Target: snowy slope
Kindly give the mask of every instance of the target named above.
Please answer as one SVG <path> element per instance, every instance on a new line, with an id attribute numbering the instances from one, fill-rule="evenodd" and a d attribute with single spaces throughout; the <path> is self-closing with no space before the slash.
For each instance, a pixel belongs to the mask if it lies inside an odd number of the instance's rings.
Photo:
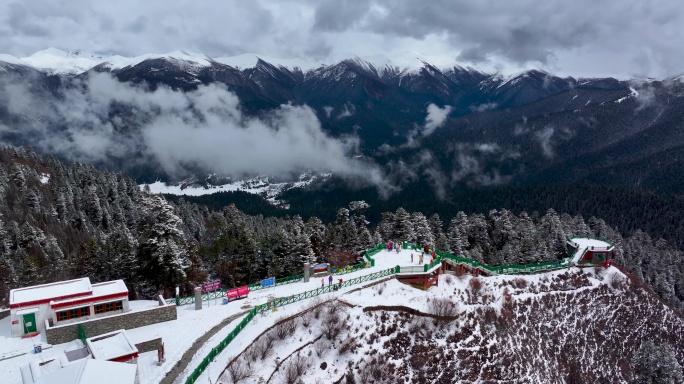
<path id="1" fill-rule="evenodd" d="M 164 58 L 189 63 L 198 66 L 207 66 L 211 65 L 211 59 L 202 54 L 192 53 L 184 51 L 178 51 L 162 54 L 147 54 L 129 58 L 117 55 L 105 56 L 91 53 L 64 51 L 53 48 L 48 48 L 23 58 L 18 58 L 8 55 L 0 55 L 0 61 L 5 61 L 14 64 L 18 64 L 27 65 L 44 71 L 51 74 L 72 75 L 82 73 L 92 68 L 105 63 L 111 69 L 120 69 L 130 66 L 134 66 L 146 60 L 153 59 Z"/>
<path id="2" fill-rule="evenodd" d="M 68 52 L 53 48 L 49 48 L 37 52 L 27 57 L 21 58 L 22 62 L 37 69 L 41 69 L 51 74 L 76 74 L 84 72 L 106 61 L 105 57 L 96 54 L 76 52 Z"/>
<path id="3" fill-rule="evenodd" d="M 282 205 L 283 203 L 277 199 L 281 194 L 290 189 L 295 188 L 303 188 L 320 179 L 325 179 L 333 175 L 329 173 L 319 174 L 320 175 L 306 174 L 301 175 L 299 181 L 289 182 L 272 182 L 269 177 L 261 176 L 246 180 L 240 180 L 219 185 L 200 185 L 196 183 L 165 183 L 160 181 L 153 183 L 140 185 L 141 190 L 149 187 L 151 192 L 157 194 L 164 194 L 194 196 L 198 196 L 221 192 L 228 192 L 241 191 L 262 196 L 273 205 Z"/>
<path id="4" fill-rule="evenodd" d="M 17 57 L 11 55 L 5 54 L 1 54 L 0 52 L 0 61 L 15 65 L 28 65 L 28 63 L 24 61 Z"/>
<path id="5" fill-rule="evenodd" d="M 292 69 L 294 68 L 298 68 L 305 72 L 326 65 L 315 61 L 310 61 L 298 59 L 287 59 L 277 58 L 251 53 L 247 53 L 241 55 L 225 57 L 218 57 L 213 59 L 214 61 L 240 69 L 255 68 L 258 58 L 275 66 L 280 66 Z"/>
<path id="6" fill-rule="evenodd" d="M 351 366 L 356 382 L 370 382 L 373 377 L 389 383 L 438 382 L 529 382 L 562 383 L 569 377 L 584 377 L 591 382 L 628 382 L 631 377 L 628 362 L 643 339 L 659 338 L 676 347 L 680 358 L 684 355 L 684 320 L 646 291 L 630 281 L 617 269 L 571 269 L 530 276 L 500 276 L 484 278 L 441 276 L 440 286 L 421 291 L 391 280 L 369 288 L 339 295 L 339 299 L 315 312 L 301 314 L 295 318 L 294 333 L 279 337 L 281 326 L 269 327 L 287 316 L 293 316 L 311 307 L 312 303 L 295 303 L 249 325 L 217 360 L 198 382 L 217 379 L 220 366 L 238 356 L 234 364 L 251 365 L 256 369 L 246 383 L 285 382 L 296 373 L 297 359 L 303 366 L 303 373 L 299 378 L 305 383 L 338 382 Z M 451 303 L 456 319 L 451 321 L 437 321 L 429 316 L 434 310 L 432 300 L 445 300 Z M 329 341 L 326 335 L 331 321 L 340 322 L 339 334 Z M 257 356 L 261 344 L 270 339 L 272 352 L 263 359 Z M 386 308 L 393 306 L 418 311 L 418 315 L 397 309 Z M 221 382 L 230 382 L 228 372 L 220 377 Z"/>

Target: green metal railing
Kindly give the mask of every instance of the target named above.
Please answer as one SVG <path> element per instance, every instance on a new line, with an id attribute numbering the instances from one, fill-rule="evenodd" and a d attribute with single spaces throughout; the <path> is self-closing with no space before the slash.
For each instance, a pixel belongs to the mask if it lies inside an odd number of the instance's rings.
<path id="1" fill-rule="evenodd" d="M 375 266 L 375 261 L 372 256 L 380 252 L 385 246 L 385 244 L 380 244 L 365 251 L 364 256 L 368 263 L 361 263 L 334 269 L 331 271 L 333 275 L 341 275 L 354 272 L 366 268 Z M 288 276 L 275 279 L 275 286 L 299 282 L 303 281 L 304 277 L 303 273 L 298 275 Z M 174 303 L 179 306 L 195 303 L 195 299 L 194 294 L 190 296 L 167 299 L 165 301 L 169 304 Z M 262 289 L 260 281 L 246 285 L 250 291 L 256 291 Z M 219 297 L 225 297 L 225 291 L 217 291 L 219 296 L 203 294 L 203 301 Z"/>
<path id="2" fill-rule="evenodd" d="M 180 297 L 168 299 L 165 300 L 168 305 L 174 303 L 179 306 L 195 303 L 195 296 L 194 295 L 190 296 Z M 225 289 L 220 289 L 215 291 L 210 292 L 202 293 L 202 301 L 206 301 L 212 299 L 217 299 L 225 297 Z"/>
<path id="3" fill-rule="evenodd" d="M 424 266 L 402 266 L 404 267 L 399 267 L 399 272 L 397 273 L 415 273 L 424 272 L 425 270 Z"/>
<path id="4" fill-rule="evenodd" d="M 441 256 L 437 255 L 437 256 L 433 261 L 432 263 L 426 264 L 424 266 L 424 272 L 426 272 L 431 269 L 440 264 L 441 264 Z"/>
<path id="5" fill-rule="evenodd" d="M 559 261 L 552 261 L 527 264 L 515 264 L 495 266 L 490 266 L 471 259 L 452 255 L 453 254 L 438 251 L 437 253 L 441 258 L 451 260 L 457 263 L 466 264 L 474 268 L 477 268 L 498 274 L 517 274 L 532 273 L 560 269 L 567 267 L 567 263 Z"/>
<path id="6" fill-rule="evenodd" d="M 457 263 L 467 264 L 474 268 L 479 268 L 493 273 L 500 274 L 532 273 L 563 268 L 567 266 L 567 262 L 562 262 L 554 261 L 519 265 L 515 264 L 498 266 L 492 266 L 461 256 L 456 256 L 447 252 L 435 251 L 438 256 L 432 263 L 423 265 L 422 271 L 426 272 L 434 267 L 441 262 L 443 258 L 449 259 Z M 375 259 L 372 257 L 386 248 L 386 243 L 382 243 L 365 251 L 364 257 L 368 263 L 361 263 L 331 270 L 333 275 L 342 275 L 360 270 L 366 268 L 375 266 Z M 275 284 L 276 286 L 303 281 L 303 274 L 288 276 L 276 279 Z M 195 300 L 194 296 L 189 296 L 178 298 L 165 300 L 170 304 L 175 302 L 177 306 L 192 304 Z M 207 293 L 203 294 L 202 301 L 216 298 L 221 298 L 225 296 L 225 291 L 217 291 L 214 295 Z M 417 243 L 402 243 L 402 248 L 422 251 Z M 256 282 L 248 285 L 250 291 L 261 290 L 261 282 Z M 614 246 L 613 242 L 602 238 L 601 240 L 610 244 L 609 248 Z M 573 236 L 568 239 L 579 238 L 583 236 Z M 401 272 L 406 271 L 408 267 L 404 267 Z M 421 272 L 417 268 L 415 272 Z M 572 259 L 572 254 L 569 259 Z"/>
<path id="7" fill-rule="evenodd" d="M 394 274 L 397 272 L 397 268 L 392 268 L 351 279 L 345 282 L 331 285 L 308 291 L 298 294 L 276 299 L 260 305 L 255 306 L 217 346 L 213 348 L 188 377 L 185 382 L 187 384 L 194 384 L 201 374 L 205 371 L 208 366 L 234 339 L 249 323 L 258 313 L 262 313 L 277 307 L 282 306 L 334 291 L 340 288 L 358 284 Z"/>
<path id="8" fill-rule="evenodd" d="M 358 271 L 359 270 L 370 267 L 372 265 L 368 262 L 363 262 L 365 263 L 361 263 L 344 267 L 340 268 L 333 268 L 330 272 L 334 275 L 342 275 Z"/>
<path id="9" fill-rule="evenodd" d="M 375 261 L 373 258 L 373 256 L 381 251 L 387 245 L 382 243 L 381 243 L 370 249 L 366 250 L 365 254 L 365 258 L 368 260 L 372 267 L 376 266 L 375 265 Z"/>
<path id="10" fill-rule="evenodd" d="M 280 278 L 275 278 L 275 286 L 283 285 L 298 282 L 303 281 L 304 277 L 303 273 L 298 275 L 288 276 Z M 254 291 L 262 289 L 261 285 L 261 281 L 247 285 L 250 291 Z"/>
<path id="11" fill-rule="evenodd" d="M 397 273 L 397 268 L 393 267 L 385 270 L 350 279 L 341 283 L 333 283 L 333 284 L 297 294 L 279 298 L 273 300 L 255 307 L 259 313 L 275 308 L 317 296 L 325 293 L 329 293 L 337 290 L 341 288 L 358 284 Z"/>
<path id="12" fill-rule="evenodd" d="M 247 326 L 257 313 L 254 307 L 217 346 L 211 349 L 207 355 L 193 371 L 185 381 L 186 384 L 191 384 L 195 382 L 204 371 L 214 358 L 216 358 L 241 331 L 243 329 Z"/>

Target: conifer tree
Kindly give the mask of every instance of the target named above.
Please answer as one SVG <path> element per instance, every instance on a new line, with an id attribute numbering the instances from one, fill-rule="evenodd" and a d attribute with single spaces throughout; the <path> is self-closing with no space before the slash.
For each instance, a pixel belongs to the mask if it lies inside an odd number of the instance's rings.
<path id="1" fill-rule="evenodd" d="M 419 244 L 423 244 L 428 245 L 432 248 L 434 246 L 435 240 L 431 229 L 427 219 L 421 212 L 416 212 L 411 215 L 411 222 L 413 225 L 413 230 L 414 236 L 411 242 L 415 242 Z"/>
<path id="2" fill-rule="evenodd" d="M 460 210 L 450 223 L 448 233 L 448 242 L 451 253 L 458 256 L 464 256 L 468 245 L 466 230 L 467 232 L 467 217 L 465 213 Z"/>
<path id="3" fill-rule="evenodd" d="M 651 339 L 643 342 L 632 358 L 631 363 L 634 373 L 634 378 L 633 383 L 637 384 L 670 383 L 679 383 L 684 382 L 684 375 L 682 367 L 679 363 L 672 347 L 668 344 L 655 344 Z"/>
<path id="4" fill-rule="evenodd" d="M 325 239 L 326 233 L 326 228 L 322 221 L 318 217 L 312 216 L 307 222 L 305 226 L 305 233 L 308 235 L 312 250 L 315 255 L 316 259 L 320 258 L 324 251 L 326 247 Z"/>
<path id="5" fill-rule="evenodd" d="M 138 232 L 140 236 L 138 251 L 138 260 L 140 264 L 139 273 L 142 279 L 150 283 L 154 289 L 163 288 L 171 290 L 184 279 L 184 270 L 188 265 L 185 242 L 182 231 L 180 229 L 181 221 L 173 212 L 172 207 L 159 196 L 148 196 L 143 201 Z"/>
<path id="6" fill-rule="evenodd" d="M 337 213 L 335 222 L 331 227 L 328 236 L 328 241 L 330 248 L 337 249 L 343 249 L 353 251 L 357 243 L 356 237 L 357 231 L 354 223 L 349 216 L 349 210 L 345 208 L 340 208 Z"/>
<path id="7" fill-rule="evenodd" d="M 389 240 L 401 242 L 405 241 L 410 242 L 415 242 L 415 235 L 411 221 L 411 216 L 405 209 L 400 207 L 397 210 L 394 215 L 394 218 L 392 226 L 392 234 Z"/>
<path id="8" fill-rule="evenodd" d="M 311 242 L 305 230 L 305 225 L 301 217 L 297 215 L 298 216 L 293 217 L 288 227 L 289 236 L 292 243 L 290 252 L 291 252 L 296 263 L 301 266 L 305 263 L 314 263 L 314 253 L 312 249 Z"/>
<path id="9" fill-rule="evenodd" d="M 390 241 L 393 235 L 394 214 L 390 212 L 383 212 L 381 216 L 381 220 L 377 227 L 376 233 L 381 236 L 381 242 L 385 242 Z"/>

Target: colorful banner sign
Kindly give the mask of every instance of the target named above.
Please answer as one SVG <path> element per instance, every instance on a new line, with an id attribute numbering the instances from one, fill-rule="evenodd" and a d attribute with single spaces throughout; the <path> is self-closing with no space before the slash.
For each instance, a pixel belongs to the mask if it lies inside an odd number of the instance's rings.
<path id="1" fill-rule="evenodd" d="M 228 300 L 231 300 L 247 296 L 249 292 L 249 288 L 246 286 L 236 288 L 232 289 L 226 291 L 226 296 Z"/>
<path id="2" fill-rule="evenodd" d="M 272 286 L 275 286 L 275 278 L 273 277 L 269 278 L 268 278 L 261 281 L 261 287 L 264 288 Z"/>
<path id="3" fill-rule="evenodd" d="M 203 292 L 208 292 L 215 291 L 219 289 L 220 289 L 220 285 L 221 281 L 220 280 L 216 280 L 211 282 L 203 284 L 202 287 Z"/>

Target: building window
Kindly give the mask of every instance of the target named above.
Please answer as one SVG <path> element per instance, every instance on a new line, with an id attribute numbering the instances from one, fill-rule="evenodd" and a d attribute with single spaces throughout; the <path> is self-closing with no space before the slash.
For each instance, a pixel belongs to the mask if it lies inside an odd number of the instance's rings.
<path id="1" fill-rule="evenodd" d="M 94 310 L 95 314 L 99 314 L 102 313 L 115 311 L 123 309 L 123 305 L 122 301 L 115 301 L 117 302 L 112 302 L 94 305 Z"/>
<path id="2" fill-rule="evenodd" d="M 90 315 L 90 307 L 83 307 L 81 308 L 76 308 L 58 312 L 56 314 L 58 321 L 62 321 L 86 316 Z"/>

